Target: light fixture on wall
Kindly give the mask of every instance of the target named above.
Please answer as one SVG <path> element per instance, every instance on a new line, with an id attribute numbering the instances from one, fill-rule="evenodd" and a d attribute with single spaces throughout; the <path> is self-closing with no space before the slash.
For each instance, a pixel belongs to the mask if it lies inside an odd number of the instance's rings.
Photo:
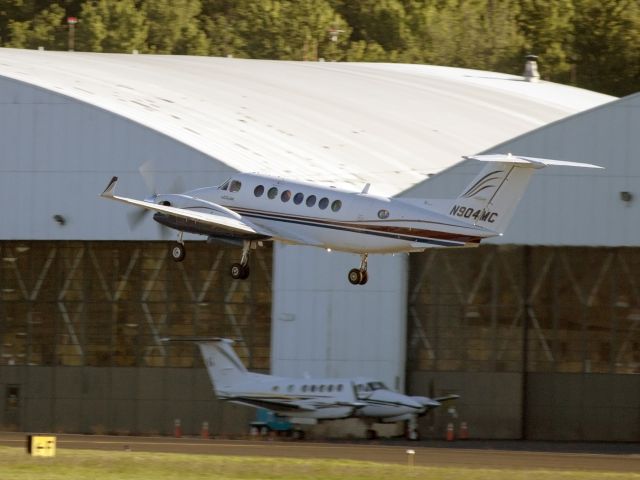
<path id="1" fill-rule="evenodd" d="M 620 194 L 620 198 L 623 202 L 628 203 L 630 203 L 633 199 L 633 194 L 630 192 L 626 191 L 622 191 L 618 194 Z"/>

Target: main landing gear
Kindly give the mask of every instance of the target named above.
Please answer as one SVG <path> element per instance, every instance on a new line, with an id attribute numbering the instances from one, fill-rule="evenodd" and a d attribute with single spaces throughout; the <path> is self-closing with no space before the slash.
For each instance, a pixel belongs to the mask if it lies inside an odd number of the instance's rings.
<path id="1" fill-rule="evenodd" d="M 170 247 L 170 254 L 172 259 L 176 262 L 181 262 L 185 259 L 186 255 L 186 250 L 184 245 L 183 236 L 183 232 L 180 232 L 177 241 L 172 243 Z"/>
<path id="2" fill-rule="evenodd" d="M 255 248 L 253 242 L 244 240 L 243 243 L 243 248 L 240 263 L 235 263 L 231 265 L 230 274 L 233 279 L 241 279 L 243 280 L 249 277 L 250 271 L 248 263 L 249 257 L 249 252 L 252 247 Z"/>
<path id="3" fill-rule="evenodd" d="M 354 285 L 362 285 L 366 284 L 368 280 L 367 267 L 367 263 L 368 253 L 363 253 L 365 254 L 361 254 L 361 260 L 360 267 L 358 268 L 351 269 L 348 274 L 348 278 L 350 283 Z"/>
<path id="4" fill-rule="evenodd" d="M 232 278 L 237 279 L 241 279 L 243 280 L 249 277 L 250 271 L 248 263 L 250 250 L 257 247 L 258 242 L 246 240 L 248 241 L 243 241 L 243 248 L 240 263 L 234 263 L 231 265 L 230 272 Z M 186 256 L 186 251 L 183 239 L 183 232 L 180 232 L 176 242 L 171 243 L 170 248 L 170 257 L 176 262 L 182 262 Z"/>

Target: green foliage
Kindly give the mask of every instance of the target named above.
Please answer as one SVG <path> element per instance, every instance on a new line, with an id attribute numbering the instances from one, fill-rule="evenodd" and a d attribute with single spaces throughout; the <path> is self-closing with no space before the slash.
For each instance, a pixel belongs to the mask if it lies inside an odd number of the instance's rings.
<path id="1" fill-rule="evenodd" d="M 59 0 L 55 3 L 43 0 L 2 0 L 0 4 L 0 45 L 21 48 L 67 49 L 69 34 L 66 16 L 77 16 L 80 22 L 75 26 L 75 50 L 104 52 L 129 52 L 135 49 L 145 53 L 230 56 L 262 59 L 352 61 L 423 63 L 484 69 L 518 74 L 522 72 L 524 54 L 538 54 L 543 78 L 619 95 L 634 93 L 640 85 L 640 2 L 636 0 Z"/>
<path id="2" fill-rule="evenodd" d="M 148 33 L 145 51 L 152 53 L 205 55 L 209 53 L 208 40 L 200 22 L 201 4 L 199 0 L 148 0 L 143 2 L 141 10 L 148 22 Z"/>
<path id="3" fill-rule="evenodd" d="M 50 6 L 34 14 L 33 19 L 21 21 L 11 20 L 8 23 L 8 33 L 9 39 L 5 46 L 17 48 L 29 48 L 34 49 L 41 46 L 47 49 L 62 49 L 66 43 L 67 31 L 66 26 L 62 23 L 65 19 L 65 13 L 63 8 L 57 4 L 51 4 Z"/>
<path id="4" fill-rule="evenodd" d="M 85 2 L 82 6 L 77 27 L 76 50 L 99 52 L 130 52 L 135 49 L 139 50 L 144 48 L 148 30 L 148 24 L 143 12 L 136 8 L 135 0 L 99 0 L 90 2 Z"/>

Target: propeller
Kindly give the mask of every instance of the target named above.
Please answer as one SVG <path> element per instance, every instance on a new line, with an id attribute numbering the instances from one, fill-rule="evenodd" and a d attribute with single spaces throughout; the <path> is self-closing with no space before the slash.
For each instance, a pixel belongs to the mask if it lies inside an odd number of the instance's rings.
<path id="1" fill-rule="evenodd" d="M 151 193 L 149 197 L 145 198 L 146 201 L 153 201 L 158 194 L 156 172 L 155 166 L 153 160 L 147 160 L 138 169 L 149 192 Z M 136 229 L 150 212 L 150 210 L 141 208 L 132 211 L 127 214 L 128 223 L 132 229 Z M 167 193 L 182 193 L 185 189 L 184 182 L 181 176 L 175 177 Z M 160 231 L 160 236 L 164 239 L 168 238 L 171 234 L 170 229 L 162 225 L 158 224 Z"/>

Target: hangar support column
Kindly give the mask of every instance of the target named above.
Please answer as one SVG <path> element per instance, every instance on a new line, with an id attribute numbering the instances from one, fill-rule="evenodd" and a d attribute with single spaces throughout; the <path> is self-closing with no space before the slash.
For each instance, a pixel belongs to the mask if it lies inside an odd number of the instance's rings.
<path id="1" fill-rule="evenodd" d="M 390 387 L 402 391 L 404 387 L 406 349 L 407 287 L 408 255 L 371 255 L 369 261 L 369 282 L 363 286 L 352 286 L 347 279 L 347 271 L 359 264 L 359 256 L 306 247 L 290 246 L 275 243 L 274 250 L 272 321 L 272 346 L 271 369 L 273 374 L 291 376 L 338 377 L 368 376 L 382 380 Z"/>

